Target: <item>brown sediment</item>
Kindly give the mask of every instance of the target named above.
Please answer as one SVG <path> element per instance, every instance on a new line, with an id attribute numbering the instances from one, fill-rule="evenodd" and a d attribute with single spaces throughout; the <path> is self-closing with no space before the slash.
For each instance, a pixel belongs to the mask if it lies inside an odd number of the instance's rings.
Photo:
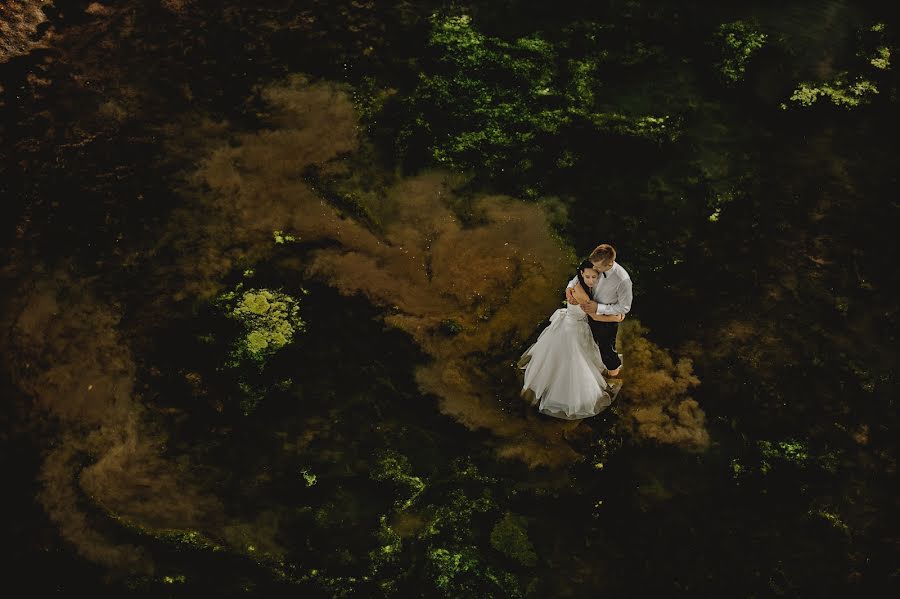
<path id="1" fill-rule="evenodd" d="M 273 250 L 272 232 L 279 229 L 305 243 L 331 242 L 328 248 L 313 251 L 307 267 L 308 274 L 322 278 L 347 294 L 361 293 L 388 310 L 385 321 L 407 332 L 435 360 L 416 374 L 422 390 L 440 398 L 441 409 L 471 429 L 486 428 L 503 440 L 500 454 L 521 457 L 533 465 L 566 463 L 577 457 L 552 424 L 527 422 L 506 412 L 496 400 L 494 385 L 480 370 L 472 354 L 490 352 L 511 338 L 525 339 L 557 299 L 569 268 L 569 252 L 551 234 L 544 208 L 500 196 L 484 196 L 468 203 L 474 225 L 466 226 L 452 209 L 459 199 L 453 190 L 453 175 L 434 171 L 395 183 L 367 207 L 382 227 L 377 233 L 329 205 L 300 175 L 310 166 L 334 170 L 335 162 L 358 147 L 356 113 L 345 90 L 328 82 L 313 84 L 297 75 L 260 91 L 271 109 L 269 130 L 236 135 L 237 144 L 223 142 L 211 150 L 191 181 L 200 190 L 191 206 L 178 213 L 167 241 L 180 247 L 179 271 L 187 283 L 173 298 L 210 297 L 219 291 L 223 276 L 238 265 L 261 259 Z M 442 332 L 441 323 L 451 319 L 461 327 L 455 337 Z"/>
<path id="2" fill-rule="evenodd" d="M 349 173 L 345 159 L 359 149 L 356 113 L 345 88 L 296 76 L 260 90 L 270 109 L 268 130 L 234 134 L 228 125 L 197 119 L 198 130 L 179 139 L 204 155 L 183 193 L 187 203 L 175 212 L 155 251 L 175 253 L 175 265 L 157 265 L 163 281 L 185 281 L 166 301 L 207 300 L 219 292 L 226 274 L 272 255 L 275 229 L 312 246 L 298 267 L 347 294 L 362 294 L 385 311 L 384 321 L 406 332 L 432 360 L 418 369 L 415 377 L 424 395 L 437 397 L 440 410 L 470 429 L 490 431 L 498 456 L 519 460 L 531 467 L 563 466 L 582 458 L 567 440 L 586 433 L 523 408 L 517 389 L 500 388 L 493 364 L 508 361 L 560 301 L 573 259 L 570 250 L 552 234 L 547 207 L 502 196 L 461 197 L 454 174 L 436 171 L 391 181 L 378 193 L 365 195 L 369 225 L 341 212 L 322 197 L 304 174 L 312 167 L 332 177 Z M 85 497 L 114 517 L 153 530 L 197 530 L 232 546 L 251 544 L 276 554 L 277 513 L 250 524 L 227 518 L 218 498 L 191 483 L 186 467 L 162 456 L 167 437 L 147 424 L 153 421 L 135 387 L 136 366 L 128 344 L 117 331 L 121 307 L 106 304 L 92 292 L 91 283 L 60 271 L 35 275 L 18 295 L 7 328 L 13 379 L 36 402 L 35 409 L 59 423 L 60 437 L 43 462 L 41 502 L 66 539 L 91 561 L 151 573 L 154 563 L 142 548 L 112 541 L 82 505 Z M 628 363 L 626 427 L 635 437 L 696 448 L 708 443 L 702 410 L 685 393 L 697 382 L 687 361 L 675 362 L 646 339 L 637 322 L 626 323 L 621 347 Z"/>
<path id="3" fill-rule="evenodd" d="M 15 57 L 27 54 L 37 48 L 46 47 L 51 34 L 47 31 L 41 37 L 36 37 L 39 26 L 47 20 L 43 7 L 50 4 L 49 0 L 5 0 L 0 6 L 0 64 Z"/>
<path id="4" fill-rule="evenodd" d="M 368 194 L 365 208 L 374 228 L 344 214 L 327 202 L 302 176 L 311 166 L 335 174 L 347 168 L 342 159 L 356 151 L 360 143 L 355 110 L 344 88 L 331 83 L 311 83 L 300 75 L 260 90 L 269 107 L 269 129 L 233 136 L 238 143 L 222 141 L 209 154 L 191 180 L 199 190 L 192 206 L 179 215 L 171 239 L 176 243 L 191 243 L 191 251 L 181 251 L 183 276 L 190 282 L 177 293 L 179 299 L 192 296 L 209 297 L 219 290 L 222 277 L 241 262 L 251 263 L 272 251 L 272 232 L 279 229 L 305 243 L 328 243 L 310 254 L 305 272 L 327 281 L 345 294 L 362 294 L 386 309 L 385 322 L 407 332 L 434 361 L 418 369 L 416 377 L 422 391 L 438 397 L 441 410 L 471 429 L 488 429 L 499 439 L 498 454 L 523 460 L 531 466 L 564 464 L 580 457 L 563 439 L 559 423 L 525 419 L 511 411 L 497 396 L 515 396 L 514 390 L 499 390 L 480 365 L 487 355 L 501 360 L 510 345 L 519 346 L 559 301 L 573 261 L 569 250 L 552 234 L 547 208 L 504 196 L 458 197 L 453 175 L 438 170 L 391 182 L 381 194 Z M 635 432 L 655 440 L 693 445 L 703 444 L 703 411 L 682 397 L 678 409 L 661 409 L 652 419 L 676 422 L 672 433 L 659 433 L 660 426 L 639 428 Z M 662 395 L 640 392 L 634 400 L 649 410 Z M 655 360 L 666 355 L 662 350 L 643 340 Z M 661 369 L 640 360 L 633 362 L 636 373 L 643 368 Z M 457 333 L 448 335 L 441 325 L 452 320 Z M 466 223 L 457 213 L 465 205 Z"/>
<path id="5" fill-rule="evenodd" d="M 147 428 L 143 405 L 134 388 L 136 368 L 129 349 L 118 333 L 119 312 L 115 306 L 104 305 L 91 292 L 89 283 L 60 271 L 37 278 L 18 297 L 5 345 L 10 348 L 10 366 L 19 387 L 35 400 L 34 411 L 50 418 L 59 427 L 59 436 L 46 456 L 40 472 L 42 487 L 38 498 L 66 540 L 91 561 L 135 571 L 152 572 L 152 561 L 140 548 L 111 541 L 82 506 L 85 498 L 115 517 L 141 522 L 146 527 L 188 529 L 207 525 L 221 518 L 219 502 L 193 487 L 186 473 L 160 455 L 167 438 Z"/>
<path id="6" fill-rule="evenodd" d="M 691 359 L 681 358 L 677 362 L 665 351 L 646 339 L 647 330 L 636 320 L 627 320 L 620 326 L 619 346 L 627 361 L 623 366 L 622 376 L 624 387 L 619 397 L 622 415 L 621 426 L 634 437 L 677 446 L 691 450 L 702 450 L 708 447 L 710 440 L 705 424 L 705 414 L 697 401 L 689 396 L 690 389 L 701 383 L 694 374 Z"/>

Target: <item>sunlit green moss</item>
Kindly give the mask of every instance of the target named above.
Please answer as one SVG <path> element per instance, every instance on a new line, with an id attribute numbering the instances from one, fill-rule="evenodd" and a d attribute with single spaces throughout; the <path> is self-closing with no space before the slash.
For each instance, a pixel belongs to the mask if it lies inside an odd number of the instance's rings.
<path id="1" fill-rule="evenodd" d="M 848 109 L 854 108 L 869 102 L 875 94 L 879 94 L 879 86 L 884 80 L 883 71 L 890 69 L 891 48 L 885 34 L 885 27 L 883 23 L 879 23 L 860 33 L 860 47 L 856 55 L 864 61 L 856 75 L 851 75 L 849 71 L 841 71 L 830 81 L 815 84 L 807 82 L 801 83 L 789 99 L 801 106 L 809 106 L 821 99 L 826 99 L 835 105 Z"/>
<path id="2" fill-rule="evenodd" d="M 878 69 L 885 70 L 890 67 L 891 50 L 886 46 L 882 46 L 877 48 L 875 54 L 869 61 L 871 65 Z"/>
<path id="3" fill-rule="evenodd" d="M 369 127 L 374 126 L 377 122 L 378 115 L 383 108 L 386 102 L 398 92 L 393 88 L 385 88 L 380 86 L 377 78 L 370 76 L 363 78 L 361 82 L 355 86 L 352 94 L 352 98 L 362 123 Z"/>
<path id="4" fill-rule="evenodd" d="M 759 441 L 758 446 L 764 460 L 768 460 L 777 459 L 787 461 L 800 466 L 805 465 L 809 459 L 808 447 L 805 443 L 792 439 L 774 443 L 767 441 Z"/>
<path id="5" fill-rule="evenodd" d="M 537 556 L 527 534 L 527 525 L 524 518 L 507 512 L 504 516 L 494 527 L 490 536 L 491 545 L 505 555 L 527 566 L 533 566 L 537 560 Z"/>
<path id="6" fill-rule="evenodd" d="M 315 485 L 317 481 L 317 476 L 306 469 L 301 470 L 301 474 L 304 480 L 307 487 L 311 487 Z"/>
<path id="7" fill-rule="evenodd" d="M 484 554 L 481 548 L 491 541 L 492 524 L 496 524 L 496 542 L 500 551 L 514 559 L 529 561 L 530 543 L 524 533 L 524 523 L 512 515 L 503 520 L 491 489 L 498 481 L 493 477 L 483 474 L 470 459 L 457 459 L 451 465 L 450 477 L 440 483 L 450 490 L 435 495 L 439 502 L 420 509 L 421 514 L 431 514 L 428 523 L 418 531 L 418 542 L 424 546 L 427 557 L 426 573 L 436 592 L 445 597 L 521 597 L 521 585 L 517 577 L 498 565 L 500 557 L 488 548 Z"/>
<path id="8" fill-rule="evenodd" d="M 217 552 L 224 551 L 225 547 L 215 542 L 199 531 L 187 529 L 157 528 L 148 527 L 135 520 L 124 517 L 101 506 L 108 516 L 124 527 L 138 534 L 150 537 L 179 548 Z"/>
<path id="9" fill-rule="evenodd" d="M 645 116 L 634 118 L 618 113 L 595 112 L 584 114 L 585 117 L 598 127 L 621 134 L 644 138 L 659 143 L 666 141 L 674 141 L 681 135 L 680 127 L 675 126 L 674 120 L 667 116 L 658 117 L 650 116 Z"/>
<path id="10" fill-rule="evenodd" d="M 850 534 L 850 528 L 838 515 L 833 512 L 822 509 L 817 510 L 809 510 L 808 515 L 821 518 L 828 522 L 834 528 L 846 534 Z"/>
<path id="11" fill-rule="evenodd" d="M 463 491 L 456 490 L 450 493 L 447 502 L 435 507 L 432 520 L 420 535 L 424 538 L 442 535 L 449 536 L 459 541 L 469 538 L 471 531 L 470 527 L 473 518 L 476 514 L 489 512 L 497 508 L 493 498 L 489 491 L 485 490 L 481 496 L 471 500 Z"/>
<path id="12" fill-rule="evenodd" d="M 552 137 L 565 144 L 565 131 L 571 127 L 589 127 L 618 134 L 643 138 L 656 142 L 672 139 L 677 136 L 675 124 L 667 115 L 630 115 L 624 110 L 610 110 L 596 95 L 599 68 L 596 56 L 575 57 L 563 62 L 558 58 L 565 42 L 551 42 L 536 34 L 510 41 L 484 35 L 475 28 L 469 15 L 433 15 L 429 46 L 435 57 L 424 63 L 416 90 L 405 104 L 411 115 L 400 133 L 400 145 L 407 148 L 411 139 L 423 144 L 435 162 L 458 168 L 478 168 L 496 174 L 531 173 L 542 163 L 547 139 Z M 522 183 L 523 195 L 536 197 L 541 194 L 537 183 Z M 560 167 L 574 164 L 576 156 L 570 151 Z"/>
<path id="13" fill-rule="evenodd" d="M 378 580 L 379 587 L 386 596 L 395 593 L 397 580 L 393 577 L 381 575 L 386 567 L 396 562 L 402 549 L 402 539 L 387 522 L 387 516 L 381 515 L 379 529 L 377 535 L 380 545 L 373 550 L 369 552 L 369 558 L 370 568 L 368 577 Z"/>
<path id="14" fill-rule="evenodd" d="M 495 596 L 518 597 L 522 595 L 515 577 L 509 573 L 485 566 L 479 558 L 478 549 L 472 545 L 453 549 L 441 547 L 432 548 L 428 553 L 429 565 L 435 587 L 447 597 L 490 597 Z"/>
<path id="15" fill-rule="evenodd" d="M 399 453 L 390 450 L 382 453 L 371 473 L 371 477 L 376 480 L 391 481 L 407 489 L 407 498 L 397 498 L 394 505 L 396 509 L 401 510 L 407 509 L 425 489 L 425 482 L 420 478 L 410 474 L 411 469 L 408 459 Z"/>
<path id="16" fill-rule="evenodd" d="M 272 385 L 262 383 L 254 378 L 254 374 L 243 367 L 250 365 L 255 367 L 257 374 L 262 372 L 269 357 L 292 341 L 297 333 L 305 330 L 305 324 L 299 314 L 299 299 L 282 292 L 265 289 L 245 289 L 242 281 L 231 291 L 225 292 L 214 300 L 214 305 L 226 316 L 241 323 L 241 331 L 232 342 L 223 367 L 238 370 L 236 399 L 243 414 L 248 415 L 273 391 L 286 391 L 294 382 L 289 378 L 280 379 Z"/>
<path id="17" fill-rule="evenodd" d="M 471 27 L 471 15 L 460 15 L 441 18 L 435 14 L 432 18 L 433 28 L 431 36 L 431 42 L 443 46 L 452 60 L 462 63 L 476 64 L 488 51 L 485 46 L 485 37 Z"/>
<path id="18" fill-rule="evenodd" d="M 299 239 L 291 235 L 284 234 L 282 230 L 274 230 L 273 233 L 273 239 L 276 244 L 283 244 L 289 242 L 293 242 Z"/>
<path id="19" fill-rule="evenodd" d="M 266 569 L 278 579 L 293 582 L 298 581 L 294 576 L 294 567 L 286 562 L 282 556 L 258 551 L 253 543 L 230 543 L 226 546 L 217 542 L 199 530 L 166 528 L 154 528 L 146 525 L 136 520 L 124 517 L 106 508 L 101 504 L 97 504 L 108 516 L 133 533 L 153 538 L 169 545 L 179 550 L 221 553 L 229 553 L 233 555 L 240 555 L 253 561 Z M 184 582 L 186 577 L 180 576 L 171 577 L 173 582 Z"/>
<path id="20" fill-rule="evenodd" d="M 823 449 L 816 451 L 811 451 L 807 443 L 796 439 L 789 439 L 777 442 L 765 440 L 758 441 L 759 458 L 758 473 L 765 474 L 786 464 L 801 468 L 818 468 L 830 474 L 836 474 L 840 468 L 842 451 L 833 449 Z M 746 474 L 750 475 L 754 471 L 752 467 L 737 464 L 737 460 L 733 460 L 732 463 L 736 476 Z"/>
<path id="21" fill-rule="evenodd" d="M 782 453 L 783 457 L 789 461 L 800 464 L 805 462 L 810 458 L 806 444 L 792 440 L 779 442 L 778 446 Z"/>
<path id="22" fill-rule="evenodd" d="M 467 576 L 475 570 L 478 566 L 477 551 L 472 548 L 467 548 L 462 551 L 453 551 L 443 548 L 437 548 L 430 551 L 429 558 L 435 573 L 434 581 L 438 588 L 446 592 L 453 590 L 452 584 L 455 578 L 461 575 Z"/>
<path id="23" fill-rule="evenodd" d="M 716 67 L 726 82 L 732 84 L 742 80 L 751 57 L 765 45 L 767 39 L 767 35 L 756 30 L 743 21 L 736 21 L 720 25 L 715 35 L 719 48 L 721 58 Z"/>
<path id="24" fill-rule="evenodd" d="M 869 100 L 872 95 L 879 93 L 875 85 L 869 80 L 859 77 L 851 83 L 846 73 L 841 73 L 833 81 L 816 85 L 802 82 L 789 99 L 803 106 L 810 106 L 822 98 L 826 98 L 836 105 L 846 108 L 853 108 Z"/>
<path id="25" fill-rule="evenodd" d="M 192 530 L 164 529 L 153 530 L 153 536 L 159 539 L 164 540 L 177 545 L 188 546 L 197 549 L 216 551 L 224 550 L 222 546 L 212 541 L 200 532 Z"/>
<path id="26" fill-rule="evenodd" d="M 382 515 L 380 518 L 380 524 L 378 538 L 383 544 L 374 552 L 381 556 L 395 555 L 402 549 L 402 538 L 388 525 L 386 516 Z"/>
<path id="27" fill-rule="evenodd" d="M 457 458 L 451 463 L 452 479 L 461 483 L 467 481 L 471 481 L 486 484 L 492 484 L 497 482 L 497 479 L 485 474 L 472 462 L 470 458 Z"/>
<path id="28" fill-rule="evenodd" d="M 888 70 L 891 66 L 890 61 L 892 53 L 891 48 L 894 42 L 886 35 L 886 26 L 882 23 L 878 23 L 870 27 L 868 31 L 861 32 L 860 41 L 862 47 L 858 54 L 866 60 L 871 67 L 878 69 L 872 74 L 876 77 L 882 74 L 879 72 Z"/>
<path id="29" fill-rule="evenodd" d="M 270 356 L 284 346 L 292 341 L 296 333 L 304 330 L 305 324 L 299 314 L 299 300 L 282 292 L 265 289 L 242 289 L 244 284 L 240 283 L 235 290 L 224 293 L 217 298 L 216 303 L 227 316 L 242 323 L 244 331 L 244 335 L 235 341 L 231 355 L 231 365 L 236 366 L 245 358 L 260 365 Z"/>
<path id="30" fill-rule="evenodd" d="M 593 59 L 585 59 L 581 60 L 571 60 L 569 64 L 570 75 L 571 79 L 567 89 L 567 97 L 574 107 L 581 108 L 586 110 L 593 106 L 595 100 L 594 91 L 594 86 L 596 83 L 598 71 L 598 62 Z"/>

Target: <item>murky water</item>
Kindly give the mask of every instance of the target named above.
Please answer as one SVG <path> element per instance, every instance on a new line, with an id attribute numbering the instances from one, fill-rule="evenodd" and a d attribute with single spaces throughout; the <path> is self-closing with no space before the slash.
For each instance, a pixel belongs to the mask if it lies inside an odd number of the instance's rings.
<path id="1" fill-rule="evenodd" d="M 320 596 L 620 596 L 651 593 L 758 596 L 876 595 L 897 586 L 896 465 L 896 247 L 897 21 L 874 5 L 839 2 L 753 3 L 714 9 L 693 3 L 615 2 L 563 11 L 554 5 L 275 1 L 256 4 L 196 0 L 105 3 L 60 1 L 4 5 L 0 85 L 3 246 L 3 447 L 13 579 L 35 591 Z M 576 258 L 601 241 L 613 242 L 635 282 L 635 308 L 619 335 L 626 366 L 625 386 L 612 410 L 588 421 L 569 423 L 541 417 L 519 397 L 515 358 L 532 342 L 557 304 Z M 823 90 L 810 107 L 791 97 L 804 82 Z"/>

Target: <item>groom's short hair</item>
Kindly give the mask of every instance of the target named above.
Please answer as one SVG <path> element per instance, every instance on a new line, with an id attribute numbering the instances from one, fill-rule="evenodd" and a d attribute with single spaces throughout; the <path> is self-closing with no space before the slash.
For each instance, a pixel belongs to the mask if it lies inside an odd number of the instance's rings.
<path id="1" fill-rule="evenodd" d="M 614 247 L 608 244 L 600 244 L 594 249 L 590 255 L 589 260 L 596 264 L 610 264 L 616 259 L 616 251 Z"/>

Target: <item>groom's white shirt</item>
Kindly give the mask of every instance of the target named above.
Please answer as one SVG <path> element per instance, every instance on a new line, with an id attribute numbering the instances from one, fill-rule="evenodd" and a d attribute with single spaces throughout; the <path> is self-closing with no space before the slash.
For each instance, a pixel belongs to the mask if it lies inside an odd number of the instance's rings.
<path id="1" fill-rule="evenodd" d="M 594 301 L 598 302 L 597 314 L 613 315 L 620 314 L 627 314 L 630 310 L 633 298 L 632 287 L 632 282 L 626 270 L 616 262 L 610 270 L 600 274 L 594 287 L 592 295 Z M 567 286 L 571 288 L 578 284 L 578 280 L 575 276 Z"/>

